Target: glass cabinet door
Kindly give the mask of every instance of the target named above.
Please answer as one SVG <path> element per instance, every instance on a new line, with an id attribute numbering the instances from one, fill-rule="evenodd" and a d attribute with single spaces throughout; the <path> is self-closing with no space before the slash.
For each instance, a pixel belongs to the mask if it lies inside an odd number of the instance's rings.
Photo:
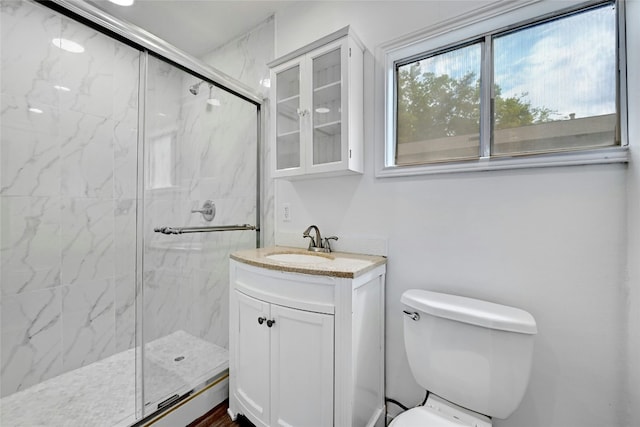
<path id="1" fill-rule="evenodd" d="M 337 48 L 314 58 L 312 62 L 312 79 L 313 83 L 312 92 L 313 135 L 312 146 L 312 165 L 317 165 L 341 161 L 341 130 L 342 126 L 341 119 L 342 115 L 341 48 Z"/>
<path id="2" fill-rule="evenodd" d="M 362 151 L 363 139 L 363 66 L 364 50 L 355 37 L 347 37 L 348 26 L 344 31 L 345 35 L 320 46 L 312 46 L 303 53 L 295 52 L 271 63 L 271 81 L 275 85 L 271 90 L 271 151 L 272 171 L 275 178 L 293 177 L 306 175 L 363 173 Z"/>
<path id="3" fill-rule="evenodd" d="M 301 167 L 301 160 L 300 149 L 301 151 L 300 114 L 300 66 L 297 65 L 293 67 L 276 74 L 276 89 L 277 87 L 276 99 L 276 169 L 279 170 Z"/>

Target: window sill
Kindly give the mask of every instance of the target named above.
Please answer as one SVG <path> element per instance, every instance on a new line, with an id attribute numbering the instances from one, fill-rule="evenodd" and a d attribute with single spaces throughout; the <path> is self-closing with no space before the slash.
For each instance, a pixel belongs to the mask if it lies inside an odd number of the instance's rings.
<path id="1" fill-rule="evenodd" d="M 455 162 L 424 165 L 377 168 L 375 177 L 380 178 L 466 172 L 471 172 L 501 170 L 563 166 L 585 165 L 594 164 L 628 163 L 628 147 L 614 147 L 609 148 L 577 152 L 545 154 L 504 158 L 483 158 L 473 161 Z"/>

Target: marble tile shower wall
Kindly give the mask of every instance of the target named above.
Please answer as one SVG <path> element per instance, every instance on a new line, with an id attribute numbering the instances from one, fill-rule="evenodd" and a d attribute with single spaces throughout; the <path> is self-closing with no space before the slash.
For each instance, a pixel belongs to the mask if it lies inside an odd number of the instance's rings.
<path id="1" fill-rule="evenodd" d="M 2 59 L 2 121 L 0 159 L 2 163 L 0 190 L 2 227 L 0 260 L 2 264 L 0 298 L 2 317 L 0 325 L 2 396 L 129 348 L 135 345 L 135 265 L 138 85 L 139 52 L 34 3 L 19 1 L 1 2 Z M 187 91 L 196 78 L 152 58 L 148 83 L 147 152 L 155 141 L 173 140 L 171 187 L 152 188 L 149 174 L 145 184 L 145 338 L 150 341 L 180 329 L 224 347 L 228 346 L 228 253 L 255 245 L 255 232 L 242 232 L 164 236 L 153 232 L 154 226 L 209 224 L 190 212 L 208 199 L 216 201 L 217 213 L 214 224 L 255 223 L 256 209 L 256 107 L 214 88 L 220 106 L 208 106 L 209 87 L 203 84 L 197 98 Z M 239 73 L 221 68 L 233 75 L 258 81 L 269 76 L 265 64 L 273 55 L 273 19 L 248 35 L 210 54 L 212 64 L 239 67 Z M 72 39 L 85 47 L 82 53 L 65 52 L 51 44 L 54 38 Z M 270 48 L 258 40 L 266 35 Z"/>
<path id="2" fill-rule="evenodd" d="M 191 204 L 193 209 L 207 199 L 213 200 L 217 207 L 216 224 L 256 223 L 256 134 L 257 124 L 255 107 L 229 94 L 213 89 L 212 95 L 220 101 L 220 106 L 208 106 L 205 102 L 209 95 L 208 87 L 204 84 L 198 97 L 188 95 L 187 88 L 198 80 L 188 78 L 183 90 L 188 99 L 182 103 L 184 110 L 184 125 L 182 134 L 185 141 L 198 141 L 183 153 L 191 158 L 190 169 L 197 172 L 197 179 L 191 183 Z M 190 257 L 187 277 L 193 285 L 185 292 L 191 292 L 191 304 L 184 330 L 224 347 L 228 347 L 228 302 L 229 298 L 228 265 L 229 254 L 237 250 L 255 247 L 255 232 L 231 232 L 199 235 L 191 237 L 201 254 Z M 267 64 L 274 56 L 274 19 L 270 18 L 247 33 L 225 44 L 200 59 L 267 96 L 268 90 L 264 84 L 269 75 Z M 261 156 L 263 190 L 261 221 L 263 245 L 273 241 L 273 186 L 266 183 L 269 173 L 263 159 L 269 159 L 266 145 L 263 140 Z M 189 216 L 190 224 L 204 224 L 200 216 Z"/>
<path id="3" fill-rule="evenodd" d="M 145 195 L 145 295 L 144 299 L 145 340 L 152 340 L 178 330 L 183 330 L 220 346 L 228 347 L 228 252 L 255 246 L 255 232 L 204 233 L 167 236 L 153 232 L 153 228 L 161 225 L 176 226 L 256 223 L 256 110 L 254 106 L 214 87 L 211 92 L 221 105 L 207 105 L 210 92 L 208 84 L 201 84 L 198 96 L 191 95 L 188 87 L 199 82 L 196 78 L 160 61 L 152 60 L 149 67 L 147 110 L 147 137 L 149 150 L 153 151 L 154 140 L 160 141 L 168 134 L 175 145 L 169 185 L 147 189 Z M 201 215 L 191 213 L 191 209 L 199 209 L 206 200 L 212 200 L 216 206 L 216 216 L 211 223 L 204 221 Z M 147 165 L 150 171 L 154 165 Z"/>
<path id="4" fill-rule="evenodd" d="M 5 396 L 63 372 L 91 363 L 133 345 L 134 318 L 133 312 L 135 249 L 137 101 L 139 59 L 137 51 L 36 4 L 20 1 L 3 1 L 0 6 L 2 39 L 1 66 L 2 127 L 0 153 L 2 165 L 0 188 L 2 228 L 1 233 L 1 342 L 0 367 L 2 379 L 1 395 Z M 65 52 L 51 43 L 56 37 L 72 40 L 85 47 L 82 53 Z"/>
<path id="5" fill-rule="evenodd" d="M 155 77 L 149 79 L 150 84 L 162 90 L 149 89 L 148 116 L 157 121 L 150 128 L 161 135 L 173 128 L 178 147 L 173 173 L 175 188 L 147 191 L 145 216 L 149 223 L 168 225 L 208 225 L 200 215 L 189 213 L 208 199 L 215 201 L 217 212 L 213 224 L 256 224 L 256 168 L 257 156 L 255 143 L 257 124 L 255 107 L 213 87 L 211 94 L 221 102 L 219 106 L 208 105 L 209 87 L 203 83 L 197 96 L 190 95 L 188 88 L 200 81 L 166 64 L 158 62 L 150 66 Z M 167 236 L 156 234 L 147 226 L 145 261 L 145 339 L 153 339 L 180 329 L 224 347 L 228 347 L 228 259 L 231 252 L 255 246 L 255 232 L 234 232 Z M 270 76 L 266 64 L 273 56 L 273 19 L 271 18 L 247 34 L 226 44 L 202 58 L 207 63 L 258 90 L 267 90 L 259 84 Z M 262 224 L 266 241 L 272 241 L 273 186 L 266 185 L 267 192 L 263 193 Z M 180 88 L 179 93 L 167 92 L 167 87 Z M 262 159 L 269 158 L 263 145 Z M 182 77 L 182 85 L 174 84 Z"/>
<path id="6" fill-rule="evenodd" d="M 269 81 L 270 71 L 267 65 L 275 56 L 275 20 L 272 16 L 247 33 L 228 42 L 202 57 L 203 61 L 237 79 L 262 94 L 265 99 L 269 96 Z M 267 140 L 265 136 L 262 140 L 261 163 L 262 170 L 261 175 L 262 186 L 261 207 L 261 237 L 263 246 L 269 246 L 274 244 L 274 188 L 270 164 L 270 148 Z M 263 135 L 269 135 L 268 127 L 270 123 L 268 107 L 270 103 L 265 103 L 263 107 L 265 115 L 263 124 L 266 128 Z"/>

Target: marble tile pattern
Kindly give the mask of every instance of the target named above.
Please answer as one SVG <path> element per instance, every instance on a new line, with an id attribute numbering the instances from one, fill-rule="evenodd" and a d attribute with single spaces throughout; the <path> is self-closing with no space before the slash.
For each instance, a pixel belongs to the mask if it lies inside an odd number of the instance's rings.
<path id="1" fill-rule="evenodd" d="M 156 339 L 179 328 L 223 347 L 228 347 L 228 261 L 230 252 L 256 246 L 256 233 L 251 231 L 166 235 L 152 232 L 155 226 L 196 226 L 256 223 L 257 123 L 256 107 L 228 93 L 204 83 L 195 97 L 189 91 L 189 87 L 200 82 L 198 78 L 161 61 L 151 59 L 149 66 L 147 110 L 148 133 L 147 149 L 152 152 L 168 141 L 176 146 L 169 151 L 175 156 L 166 175 L 170 179 L 157 181 L 151 175 L 145 185 L 145 230 L 144 295 L 145 338 Z M 199 209 L 206 200 L 212 200 L 216 207 L 215 219 L 209 223 L 198 213 L 190 213 L 194 209 Z M 207 105 L 208 96 L 216 98 L 220 105 Z M 155 158 L 162 164 L 161 157 L 150 155 L 148 161 Z M 147 164 L 147 169 L 152 170 L 159 165 Z"/>
<path id="2" fill-rule="evenodd" d="M 15 427 L 63 426 L 123 427 L 130 425 L 135 421 L 135 370 L 136 347 L 115 354 L 101 360 L 39 383 L 0 400 L 0 424 Z M 145 346 L 146 361 L 145 370 L 149 370 L 146 388 L 151 391 L 147 396 L 148 409 L 151 413 L 166 395 L 182 394 L 203 383 L 208 379 L 228 369 L 228 350 L 181 331 L 177 331 Z"/>
<path id="3" fill-rule="evenodd" d="M 270 74 L 267 64 L 275 58 L 275 18 L 272 16 L 247 33 L 228 42 L 202 57 L 202 60 L 253 88 L 263 95 L 264 99 L 268 98 L 270 84 L 269 80 Z M 270 149 L 267 139 L 263 139 L 261 150 L 261 185 L 261 212 L 262 246 L 269 246 L 274 244 L 274 186 L 272 182 L 270 161 L 271 161 Z M 265 102 L 263 106 L 265 135 L 269 135 L 269 129 L 270 124 L 268 107 L 269 103 Z"/>
<path id="4" fill-rule="evenodd" d="M 137 158 L 139 52 L 33 2 L 7 0 L 0 3 L 2 47 L 1 55 L 1 81 L 0 210 L 2 215 L 0 308 L 2 312 L 0 368 L 2 379 L 1 396 L 11 398 L 66 372 L 74 372 L 132 349 L 136 344 L 136 297 L 143 294 L 144 339 L 152 342 L 180 330 L 223 348 L 228 346 L 228 262 L 230 253 L 255 246 L 256 232 L 247 231 L 166 236 L 152 231 L 155 226 L 210 225 L 191 211 L 210 198 L 217 205 L 213 225 L 256 223 L 257 122 L 256 107 L 215 87 L 210 92 L 221 102 L 219 106 L 206 104 L 210 88 L 204 83 L 195 97 L 187 89 L 200 79 L 155 58 L 150 57 L 145 118 L 145 160 Z M 257 88 L 269 73 L 265 65 L 273 56 L 273 18 L 243 37 L 229 43 L 208 55 L 213 65 Z M 166 396 L 152 345 L 145 361 L 146 396 Z M 54 46 L 52 38 L 65 37 L 83 45 L 83 53 L 68 53 Z M 136 271 L 136 244 L 142 239 L 144 247 L 144 271 Z M 145 167 L 144 195 L 137 195 L 138 166 Z M 262 219 L 268 241 L 273 239 L 272 213 Z M 142 233 L 137 236 L 137 214 L 144 212 Z M 262 207 L 272 212 L 273 194 Z M 135 278 L 141 273 L 143 289 L 136 288 Z"/>
<path id="5" fill-rule="evenodd" d="M 191 95 L 187 89 L 200 80 L 159 61 L 151 61 L 150 69 L 147 119 L 154 121 L 148 131 L 159 136 L 170 133 L 179 147 L 171 174 L 174 184 L 169 188 L 149 189 L 145 195 L 145 271 L 144 290 L 145 336 L 154 339 L 178 328 L 223 347 L 228 347 L 228 262 L 230 253 L 256 246 L 255 232 L 230 232 L 166 236 L 151 232 L 154 225 L 191 225 L 256 224 L 256 143 L 257 121 L 255 107 L 219 89 L 202 84 L 198 96 Z M 274 19 L 270 18 L 245 35 L 229 42 L 203 57 L 204 61 L 266 94 L 269 90 L 263 84 L 270 74 L 266 65 L 274 56 Z M 273 241 L 273 186 L 266 184 L 268 174 L 262 173 L 262 215 L 263 241 Z M 213 200 L 216 206 L 216 217 L 209 224 L 198 214 L 191 214 L 189 210 L 199 208 L 205 200 Z M 208 105 L 206 101 L 210 94 L 220 102 L 219 106 Z M 263 159 L 270 158 L 264 143 L 261 154 Z"/>
<path id="6" fill-rule="evenodd" d="M 0 309 L 3 315 L 0 330 L 0 352 L 1 396 L 6 396 L 70 370 L 87 365 L 133 346 L 134 318 L 131 314 L 135 289 L 135 236 L 139 52 L 33 2 L 7 0 L 0 3 L 0 26 L 2 45 L 0 56 L 1 78 L 0 209 L 2 220 L 0 243 Z M 52 40 L 61 37 L 79 43 L 85 50 L 80 53 L 68 52 L 55 46 Z"/>

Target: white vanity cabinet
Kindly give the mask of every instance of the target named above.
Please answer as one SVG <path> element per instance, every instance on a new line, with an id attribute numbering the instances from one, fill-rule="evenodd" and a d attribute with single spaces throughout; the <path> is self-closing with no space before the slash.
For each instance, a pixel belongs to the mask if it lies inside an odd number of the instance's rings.
<path id="1" fill-rule="evenodd" d="M 283 271 L 238 261 L 237 257 L 230 261 L 230 389 L 229 415 L 234 418 L 241 413 L 257 426 L 283 426 L 306 427 L 340 426 L 347 427 L 384 426 L 384 288 L 385 264 L 377 265 L 354 278 Z"/>
<path id="2" fill-rule="evenodd" d="M 271 70 L 272 154 L 273 177 L 301 177 L 320 174 L 363 173 L 363 69 L 364 47 L 346 26 L 341 30 L 270 63 Z"/>
<path id="3" fill-rule="evenodd" d="M 269 303 L 255 299 L 236 289 L 237 310 L 235 314 L 238 328 L 235 358 L 237 365 L 235 388 L 238 398 L 249 413 L 255 416 L 254 425 L 259 426 L 299 426 L 307 424 L 309 420 L 315 420 L 314 425 L 321 427 L 333 425 L 333 340 L 334 327 L 333 315 L 306 311 Z"/>

